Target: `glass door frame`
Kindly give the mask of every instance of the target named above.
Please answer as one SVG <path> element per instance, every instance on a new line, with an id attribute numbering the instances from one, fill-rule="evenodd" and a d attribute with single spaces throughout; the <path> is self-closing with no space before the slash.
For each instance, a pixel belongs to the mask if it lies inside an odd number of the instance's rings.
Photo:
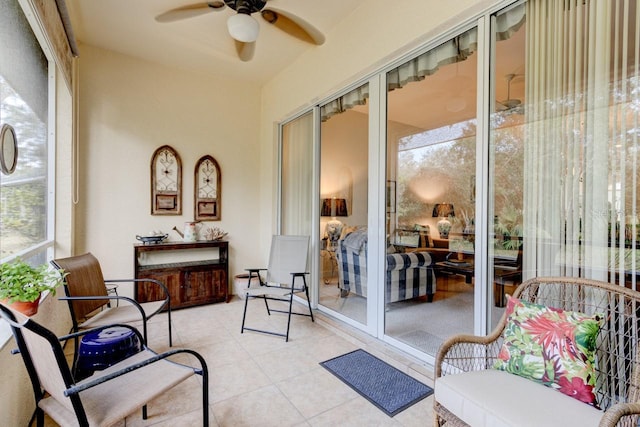
<path id="1" fill-rule="evenodd" d="M 321 132 L 320 107 L 337 98 L 363 85 L 369 85 L 368 147 L 367 170 L 368 189 L 367 206 L 367 284 L 379 283 L 380 273 L 378 268 L 380 264 L 379 255 L 380 250 L 384 251 L 384 245 L 380 245 L 379 223 L 384 224 L 384 214 L 381 219 L 378 215 L 379 208 L 384 210 L 384 176 L 382 176 L 382 184 L 377 192 L 372 191 L 380 176 L 378 171 L 379 167 L 373 167 L 385 159 L 380 160 L 379 133 L 376 121 L 373 117 L 378 117 L 380 113 L 378 87 L 381 72 L 376 72 L 367 78 L 361 79 L 346 87 L 341 91 L 323 99 L 314 106 L 314 163 L 314 199 L 318 206 L 314 208 L 314 229 L 319 231 L 320 223 L 320 199 L 321 191 L 320 187 L 321 155 Z M 380 297 L 384 289 L 378 289 L 372 286 L 368 286 L 366 316 L 366 324 L 358 322 L 342 314 L 320 304 L 321 268 L 320 250 L 321 244 L 318 232 L 313 234 L 312 240 L 315 250 L 313 254 L 312 287 L 311 291 L 314 308 L 379 339 L 379 328 L 376 308 Z"/>

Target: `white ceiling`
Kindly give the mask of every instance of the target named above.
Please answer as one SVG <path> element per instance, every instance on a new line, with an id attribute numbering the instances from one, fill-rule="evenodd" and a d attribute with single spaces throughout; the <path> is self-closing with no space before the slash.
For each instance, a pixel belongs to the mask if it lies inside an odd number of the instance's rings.
<path id="1" fill-rule="evenodd" d="M 199 16 L 171 23 L 159 23 L 154 18 L 158 15 L 169 10 L 191 4 L 206 4 L 206 1 L 186 0 L 66 0 L 76 38 L 79 42 L 158 63 L 182 67 L 223 77 L 229 76 L 261 83 L 268 81 L 300 55 L 307 49 L 322 49 L 322 46 L 311 45 L 287 34 L 262 19 L 258 13 L 253 15 L 260 24 L 260 31 L 254 57 L 250 62 L 242 62 L 237 58 L 234 42 L 227 33 L 226 20 L 235 12 L 228 7 Z M 329 42 L 331 30 L 346 16 L 363 4 L 367 0 L 269 0 L 268 5 L 295 15 L 310 23 L 323 33 Z"/>
<path id="2" fill-rule="evenodd" d="M 158 15 L 176 8 L 192 4 L 206 5 L 207 1 L 185 0 L 66 0 L 76 38 L 79 42 L 154 62 L 206 73 L 221 78 L 229 76 L 262 84 L 271 79 L 308 49 L 323 49 L 293 37 L 264 21 L 257 12 L 254 16 L 261 26 L 254 57 L 250 62 L 243 62 L 237 57 L 234 42 L 227 32 L 226 19 L 235 12 L 228 7 L 176 22 L 160 23 L 153 19 Z M 390 100 L 396 107 L 389 110 L 390 120 L 423 129 L 432 129 L 449 123 L 466 120 L 476 115 L 476 62 L 473 54 L 472 60 L 446 66 L 423 83 L 411 84 L 412 90 L 397 90 L 390 93 Z M 268 0 L 267 6 L 282 10 L 295 15 L 310 23 L 324 34 L 327 40 L 325 44 L 331 43 L 331 31 L 343 19 L 361 6 L 366 7 L 366 0 Z M 513 73 L 519 75 L 513 82 L 510 96 L 522 100 L 524 93 L 524 31 L 520 30 L 506 43 L 501 41 L 496 48 L 496 99 L 503 100 L 507 97 L 505 74 Z"/>

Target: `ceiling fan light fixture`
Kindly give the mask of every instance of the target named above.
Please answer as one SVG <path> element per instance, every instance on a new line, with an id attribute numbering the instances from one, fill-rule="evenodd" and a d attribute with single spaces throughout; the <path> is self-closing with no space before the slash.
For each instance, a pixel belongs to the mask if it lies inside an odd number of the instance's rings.
<path id="1" fill-rule="evenodd" d="M 259 23 L 250 15 L 243 13 L 238 13 L 228 18 L 227 23 L 228 32 L 232 38 L 238 41 L 246 43 L 256 42 L 259 32 Z"/>

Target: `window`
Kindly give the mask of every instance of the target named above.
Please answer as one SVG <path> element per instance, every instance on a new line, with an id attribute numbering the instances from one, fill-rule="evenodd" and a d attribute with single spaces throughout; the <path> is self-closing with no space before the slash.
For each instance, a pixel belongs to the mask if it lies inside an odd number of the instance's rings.
<path id="1" fill-rule="evenodd" d="M 18 141 L 18 162 L 15 172 L 10 175 L 0 174 L 0 261 L 4 262 L 18 256 L 37 265 L 46 262 L 46 249 L 52 246 L 52 217 L 51 213 L 53 186 L 50 177 L 50 156 L 54 155 L 50 147 L 49 116 L 49 70 L 48 61 L 18 2 L 1 2 L 0 7 L 0 39 L 7 42 L 0 45 L 0 124 L 9 123 L 15 130 Z"/>

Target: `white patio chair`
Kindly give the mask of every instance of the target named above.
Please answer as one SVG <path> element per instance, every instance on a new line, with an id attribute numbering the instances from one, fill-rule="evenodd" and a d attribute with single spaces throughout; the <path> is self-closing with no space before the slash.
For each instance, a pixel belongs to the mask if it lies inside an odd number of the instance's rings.
<path id="1" fill-rule="evenodd" d="M 246 269 L 249 273 L 242 324 L 241 334 L 246 330 L 285 337 L 285 341 L 288 342 L 291 319 L 292 315 L 308 316 L 314 321 L 313 314 L 310 303 L 308 288 L 306 281 L 307 270 L 306 272 L 309 244 L 309 236 L 294 236 L 274 235 L 272 239 L 268 269 Z M 284 333 L 253 328 L 245 326 L 246 314 L 249 301 L 257 298 L 263 299 L 269 316 L 273 312 L 285 313 L 288 314 L 286 333 Z M 305 292 L 309 313 L 302 313 L 293 311 L 293 295 L 300 292 Z M 268 300 L 284 302 L 288 304 L 288 310 L 273 309 L 269 305 Z M 251 279 L 257 276 L 261 286 L 250 288 Z M 264 280 L 261 275 L 262 271 L 266 272 Z"/>

